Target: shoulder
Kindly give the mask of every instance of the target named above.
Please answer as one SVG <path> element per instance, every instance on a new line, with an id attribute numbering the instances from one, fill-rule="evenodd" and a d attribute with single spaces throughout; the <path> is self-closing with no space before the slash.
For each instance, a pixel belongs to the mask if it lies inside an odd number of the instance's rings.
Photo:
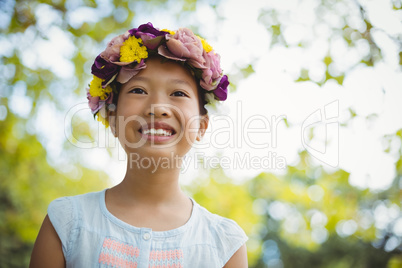
<path id="1" fill-rule="evenodd" d="M 96 192 L 73 196 L 62 197 L 54 200 L 49 204 L 47 212 L 48 212 L 48 217 L 52 225 L 61 241 L 64 254 L 66 258 L 68 257 L 72 248 L 80 222 L 80 221 L 87 210 L 89 212 L 94 210 L 94 205 L 98 204 L 99 199 L 103 191 L 99 192 Z"/>
<path id="2" fill-rule="evenodd" d="M 61 197 L 54 200 L 49 204 L 48 209 L 48 213 L 52 214 L 58 212 L 63 211 L 63 214 L 67 214 L 72 213 L 74 209 L 75 209 L 83 203 L 87 205 L 91 203 L 97 203 L 103 192 L 104 191 L 100 191 L 98 192 L 93 192 L 80 195 L 72 196 Z"/>
<path id="3" fill-rule="evenodd" d="M 207 224 L 208 228 L 209 228 L 213 231 L 218 234 L 225 235 L 236 236 L 244 238 L 248 238 L 243 230 L 234 220 L 220 216 L 220 215 L 212 213 L 205 208 L 198 204 L 195 204 L 197 210 L 198 208 L 198 214 L 200 223 Z"/>
<path id="4" fill-rule="evenodd" d="M 203 226 L 197 226 L 202 229 L 207 228 L 211 235 L 212 242 L 217 251 L 218 257 L 219 255 L 223 264 L 227 263 L 230 258 L 244 245 L 248 238 L 243 230 L 235 221 L 210 212 L 205 208 L 197 204 L 195 206 L 198 211 L 198 223 Z"/>
<path id="5" fill-rule="evenodd" d="M 80 209 L 85 208 L 90 209 L 94 205 L 98 203 L 102 191 L 100 192 L 93 192 L 85 194 L 80 195 L 72 196 L 61 197 L 54 200 L 49 204 L 47 213 L 48 211 L 49 218 L 53 225 L 65 225 L 77 219 L 78 214 Z"/>

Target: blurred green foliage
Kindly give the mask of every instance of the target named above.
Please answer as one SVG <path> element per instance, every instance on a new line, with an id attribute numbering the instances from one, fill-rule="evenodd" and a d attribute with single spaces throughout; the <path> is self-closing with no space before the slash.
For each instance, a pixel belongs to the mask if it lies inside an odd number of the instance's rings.
<path id="1" fill-rule="evenodd" d="M 89 77 L 88 70 L 94 57 L 101 50 L 96 48 L 108 35 L 120 33 L 131 27 L 139 8 L 151 11 L 166 8 L 172 1 L 102 1 L 109 4 L 105 9 L 99 1 L 38 0 L 28 1 L 1 0 L 0 4 L 2 15 L 0 41 L 2 45 L 0 68 L 0 267 L 27 267 L 32 246 L 50 201 L 60 196 L 78 194 L 101 189 L 110 185 L 105 173 L 90 169 L 81 163 L 74 146 L 64 141 L 60 161 L 53 160 L 55 145 L 48 143 L 45 133 L 55 127 L 39 125 L 35 123 L 44 106 L 51 104 L 54 112 L 66 113 L 69 107 L 65 103 L 68 95 L 81 95 Z M 186 189 L 200 203 L 213 212 L 236 220 L 249 235 L 248 248 L 250 267 L 402 267 L 401 246 L 402 238 L 393 231 L 401 210 L 402 147 L 399 142 L 399 158 L 395 167 L 397 175 L 391 187 L 384 191 L 376 192 L 354 188 L 348 182 L 349 174 L 343 170 L 327 171 L 313 163 L 305 151 L 299 153 L 300 161 L 296 166 L 289 166 L 285 175 L 280 176 L 266 172 L 241 184 L 235 184 L 227 177 L 222 169 L 212 169 L 207 179 L 201 179 Z M 60 29 L 75 46 L 65 57 L 74 67 L 74 78 L 61 76 L 50 66 L 36 66 L 26 60 L 36 51 L 25 49 L 38 40 L 49 41 L 49 31 Z M 360 16 L 365 25 L 361 30 L 345 23 L 343 27 L 330 26 L 331 36 L 341 36 L 351 48 L 360 40 L 368 43 L 370 52 L 357 63 L 372 66 L 382 60 L 382 52 L 372 37 L 373 26 L 367 17 L 364 8 L 359 6 Z M 273 37 L 270 46 L 290 47 L 283 35 L 286 16 L 273 8 L 260 11 L 259 21 Z M 327 13 L 333 13 L 344 21 L 348 19 L 349 13 L 337 13 L 336 4 L 344 1 L 329 1 L 322 0 L 316 10 L 317 17 L 325 23 Z M 331 66 L 334 62 L 329 53 L 321 60 L 326 67 L 325 79 L 316 83 L 320 85 L 331 79 L 343 84 L 345 72 L 331 73 Z M 230 75 L 234 85 L 254 72 L 252 62 L 243 66 L 237 66 Z M 81 7 L 87 7 L 87 12 L 96 11 L 102 15 L 77 23 L 71 19 L 71 12 Z M 178 2 L 182 9 L 173 15 L 179 21 L 185 13 L 195 13 L 197 1 L 183 0 Z M 76 121 L 73 127 L 74 137 L 91 137 L 91 128 L 83 121 Z M 22 113 L 14 108 L 11 97 L 15 94 L 25 97 L 26 103 Z M 302 69 L 297 81 L 312 81 L 308 69 Z M 384 137 L 385 142 L 397 139 L 402 140 L 402 130 Z M 51 20 L 46 24 L 38 24 L 38 16 L 48 16 Z M 393 0 L 393 10 L 401 11 L 401 4 Z M 295 45 L 302 48 L 312 45 L 304 42 Z M 377 217 L 387 216 L 389 220 L 381 223 Z M 220 1 L 208 1 L 215 9 Z M 351 117 L 357 116 L 354 110 L 350 109 Z M 5 40 L 10 41 L 12 46 L 6 46 Z M 386 245 L 395 244 L 391 249 Z"/>

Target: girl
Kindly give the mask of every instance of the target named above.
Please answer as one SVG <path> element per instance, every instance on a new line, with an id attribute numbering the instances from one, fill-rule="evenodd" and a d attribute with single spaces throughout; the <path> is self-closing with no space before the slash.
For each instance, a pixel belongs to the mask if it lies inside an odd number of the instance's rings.
<path id="1" fill-rule="evenodd" d="M 96 58 L 92 67 L 93 79 L 87 94 L 91 110 L 106 127 L 110 125 L 113 135 L 118 138 L 127 154 L 127 172 L 122 182 L 116 186 L 102 191 L 73 197 L 59 198 L 51 203 L 34 246 L 30 267 L 192 267 L 247 267 L 246 243 L 247 237 L 241 228 L 233 221 L 211 213 L 183 193 L 178 182 L 182 158 L 190 149 L 194 142 L 202 138 L 208 126 L 208 116 L 204 104 L 226 99 L 228 82 L 220 67 L 220 58 L 205 40 L 195 35 L 188 29 L 183 28 L 173 32 L 169 30 L 158 30 L 149 22 L 113 39 L 105 50 Z"/>

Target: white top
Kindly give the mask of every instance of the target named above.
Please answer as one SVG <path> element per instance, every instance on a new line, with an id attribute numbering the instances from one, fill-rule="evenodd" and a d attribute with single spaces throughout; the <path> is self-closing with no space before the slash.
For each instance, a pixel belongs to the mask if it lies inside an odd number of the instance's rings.
<path id="1" fill-rule="evenodd" d="M 105 190 L 71 197 L 63 197 L 55 200 L 48 206 L 48 215 L 62 243 L 63 253 L 68 267 L 125 267 L 148 268 L 173 268 L 181 267 L 192 268 L 203 267 L 207 268 L 222 267 L 241 246 L 247 241 L 247 237 L 243 230 L 232 220 L 211 213 L 202 207 L 193 200 L 193 209 L 189 221 L 180 227 L 169 231 L 156 232 L 149 228 L 138 228 L 122 221 L 114 216 L 107 210 L 105 202 Z"/>

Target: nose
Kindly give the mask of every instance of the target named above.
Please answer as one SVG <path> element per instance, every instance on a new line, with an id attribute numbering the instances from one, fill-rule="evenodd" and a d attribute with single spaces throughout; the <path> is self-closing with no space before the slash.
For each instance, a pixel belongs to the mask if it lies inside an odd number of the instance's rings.
<path id="1" fill-rule="evenodd" d="M 170 117 L 171 115 L 171 109 L 170 109 L 168 104 L 157 104 L 153 103 L 146 109 L 145 114 L 146 116 L 163 117 Z"/>

